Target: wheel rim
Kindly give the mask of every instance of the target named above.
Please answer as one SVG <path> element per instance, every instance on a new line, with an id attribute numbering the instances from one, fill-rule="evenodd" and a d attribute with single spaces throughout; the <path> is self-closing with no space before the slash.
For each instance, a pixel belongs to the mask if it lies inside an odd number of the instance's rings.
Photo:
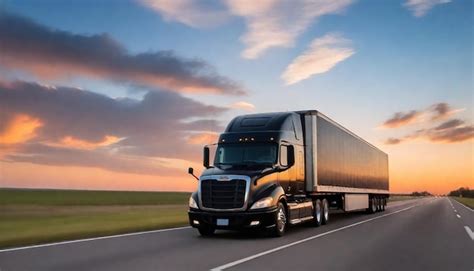
<path id="1" fill-rule="evenodd" d="M 319 200 L 316 204 L 315 209 L 315 215 L 317 222 L 320 222 L 321 220 L 321 207 L 319 203 Z"/>
<path id="2" fill-rule="evenodd" d="M 375 213 L 376 209 L 376 200 L 374 199 L 372 199 L 372 209 Z"/>
<path id="3" fill-rule="evenodd" d="M 328 221 L 328 203 L 325 199 L 323 202 L 324 213 L 324 217 L 325 221 Z"/>
<path id="4" fill-rule="evenodd" d="M 284 230 L 286 222 L 286 216 L 285 212 L 281 206 L 280 206 L 277 218 L 278 229 L 281 233 Z"/>

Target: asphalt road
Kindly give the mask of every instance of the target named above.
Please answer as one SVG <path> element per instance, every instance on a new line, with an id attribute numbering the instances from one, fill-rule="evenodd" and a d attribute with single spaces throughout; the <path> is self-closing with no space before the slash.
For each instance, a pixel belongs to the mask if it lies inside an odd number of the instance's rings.
<path id="1" fill-rule="evenodd" d="M 283 238 L 264 238 L 250 234 L 219 231 L 213 238 L 201 238 L 195 229 L 184 228 L 75 242 L 13 250 L 0 251 L 0 271 L 27 270 L 222 270 L 463 270 L 474 271 L 474 212 L 456 201 L 445 198 L 429 198 L 425 199 L 390 203 L 385 212 L 369 215 L 362 213 L 340 214 L 331 214 L 330 224 L 317 228 L 306 226 L 293 227 Z"/>

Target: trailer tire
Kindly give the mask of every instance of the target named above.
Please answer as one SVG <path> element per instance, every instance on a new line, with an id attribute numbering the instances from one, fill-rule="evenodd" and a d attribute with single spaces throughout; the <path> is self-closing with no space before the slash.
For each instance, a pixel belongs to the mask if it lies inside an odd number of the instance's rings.
<path id="1" fill-rule="evenodd" d="M 285 207 L 281 200 L 278 204 L 278 209 L 275 218 L 275 226 L 271 228 L 270 229 L 270 236 L 275 237 L 279 237 L 283 236 L 286 230 L 287 224 L 287 212 Z"/>
<path id="2" fill-rule="evenodd" d="M 327 199 L 324 198 L 322 201 L 322 215 L 323 213 L 322 220 L 322 224 L 324 225 L 328 223 L 329 221 L 329 205 Z"/>
<path id="3" fill-rule="evenodd" d="M 369 198 L 369 208 L 367 210 L 368 213 L 372 214 L 376 212 L 377 211 L 375 198 L 371 197 L 373 198 Z"/>
<path id="4" fill-rule="evenodd" d="M 212 236 L 214 234 L 215 230 L 216 229 L 210 226 L 202 226 L 198 228 L 198 230 L 201 236 L 206 237 Z"/>
<path id="5" fill-rule="evenodd" d="M 381 198 L 377 197 L 376 200 L 376 206 L 377 212 L 383 211 L 382 210 L 382 202 Z"/>
<path id="6" fill-rule="evenodd" d="M 313 224 L 316 228 L 317 227 L 321 226 L 322 222 L 322 216 L 323 218 L 322 209 L 322 205 L 321 200 L 317 199 L 314 204 L 313 215 Z"/>
<path id="7" fill-rule="evenodd" d="M 386 205 L 386 200 L 384 197 L 382 200 L 382 206 L 381 204 L 382 208 L 382 212 L 385 211 Z"/>

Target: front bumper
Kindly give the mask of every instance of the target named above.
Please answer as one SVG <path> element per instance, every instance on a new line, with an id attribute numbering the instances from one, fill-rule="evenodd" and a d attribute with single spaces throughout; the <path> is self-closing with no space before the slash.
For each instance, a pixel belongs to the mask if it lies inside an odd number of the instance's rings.
<path id="1" fill-rule="evenodd" d="M 267 228 L 275 226 L 277 212 L 277 208 L 261 211 L 243 212 L 212 212 L 192 209 L 188 211 L 189 218 L 189 222 L 192 227 L 198 228 L 204 226 L 212 227 L 218 229 L 236 230 L 258 228 Z M 228 219 L 228 226 L 217 225 L 217 219 Z M 258 221 L 258 225 L 251 225 L 251 221 Z M 199 224 L 195 224 L 196 220 Z"/>

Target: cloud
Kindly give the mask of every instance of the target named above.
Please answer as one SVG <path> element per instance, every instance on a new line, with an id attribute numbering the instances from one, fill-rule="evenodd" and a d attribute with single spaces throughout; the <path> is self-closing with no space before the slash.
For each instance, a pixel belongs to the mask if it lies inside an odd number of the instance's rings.
<path id="1" fill-rule="evenodd" d="M 240 95 L 245 93 L 239 84 L 228 78 L 218 74 L 211 66 L 202 60 L 196 59 L 187 59 L 176 56 L 172 51 L 147 52 L 136 54 L 131 54 L 117 41 L 106 34 L 89 36 L 51 29 L 27 19 L 3 12 L 0 17 L 0 50 L 2 54 L 0 61 L 0 66 L 27 71 L 42 79 L 65 78 L 79 76 L 126 82 L 181 92 L 193 92 Z"/>
<path id="2" fill-rule="evenodd" d="M 433 122 L 439 121 L 448 118 L 453 115 L 464 110 L 465 109 L 452 109 L 450 105 L 446 103 L 436 103 L 423 110 L 412 110 L 405 112 L 397 112 L 390 118 L 384 122 L 381 126 L 381 128 L 397 128 L 410 125 L 414 123 Z"/>
<path id="3" fill-rule="evenodd" d="M 176 21 L 189 26 L 197 28 L 212 27 L 220 24 L 224 22 L 229 18 L 229 14 L 225 9 L 217 7 L 209 1 L 199 0 L 139 0 L 140 3 L 149 8 L 162 15 L 166 21 Z"/>
<path id="4" fill-rule="evenodd" d="M 422 139 L 427 140 L 434 143 L 452 143 L 463 142 L 469 140 L 474 139 L 474 125 L 465 124 L 465 122 L 459 119 L 452 119 L 447 121 L 446 121 L 439 125 L 432 128 L 418 130 L 412 133 L 400 138 L 390 138 L 385 141 L 385 144 L 392 145 L 398 144 L 404 142 L 418 139 Z"/>
<path id="5" fill-rule="evenodd" d="M 386 145 L 393 145 L 401 143 L 403 140 L 404 139 L 394 138 L 388 138 L 385 142 Z"/>
<path id="6" fill-rule="evenodd" d="M 303 32 L 317 19 L 325 15 L 342 13 L 353 1 L 351 0 L 321 0 L 317 1 L 309 0 L 294 1 L 290 0 L 285 0 L 281 1 L 273 0 L 252 1 L 246 0 L 227 0 L 226 2 L 231 13 L 237 16 L 241 16 L 245 19 L 247 28 L 246 33 L 240 38 L 246 47 L 242 54 L 243 58 L 254 59 L 262 55 L 266 50 L 276 47 L 291 47 L 298 36 Z"/>
<path id="7" fill-rule="evenodd" d="M 187 141 L 190 144 L 201 145 L 201 146 L 215 143 L 218 141 L 219 135 L 218 133 L 214 132 L 203 132 L 205 133 L 201 133 L 190 135 Z"/>
<path id="8" fill-rule="evenodd" d="M 116 143 L 120 141 L 121 139 L 115 136 L 105 135 L 103 139 L 96 141 L 89 141 L 76 138 L 72 136 L 66 136 L 59 141 L 61 142 L 47 142 L 47 145 L 60 147 L 77 149 L 88 150 L 93 150 L 102 147 L 106 147 Z"/>
<path id="9" fill-rule="evenodd" d="M 428 109 L 428 113 L 432 114 L 431 119 L 433 121 L 445 119 L 455 114 L 464 110 L 465 109 L 452 109 L 450 105 L 446 103 L 438 103 L 433 105 Z"/>
<path id="10" fill-rule="evenodd" d="M 0 132 L 0 145 L 9 145 L 23 143 L 28 141 L 36 137 L 37 129 L 43 126 L 43 122 L 39 119 L 30 116 L 25 114 L 15 114 L 6 124 Z"/>
<path id="11" fill-rule="evenodd" d="M 236 109 L 240 109 L 248 111 L 254 111 L 256 107 L 252 103 L 244 102 L 246 101 L 241 101 L 239 102 L 234 103 L 229 107 Z"/>
<path id="12" fill-rule="evenodd" d="M 282 75 L 282 79 L 289 85 L 294 84 L 302 80 L 305 80 L 313 75 L 327 72 L 340 62 L 343 61 L 355 53 L 350 45 L 350 41 L 341 37 L 339 34 L 332 33 L 319 38 L 314 39 L 308 49 L 301 55 L 296 58 L 286 69 Z"/>
<path id="13" fill-rule="evenodd" d="M 385 121 L 382 125 L 383 128 L 396 128 L 411 124 L 412 123 L 416 122 L 418 118 L 421 114 L 421 112 L 414 110 L 412 110 L 408 112 L 396 112 L 392 117 Z"/>
<path id="14" fill-rule="evenodd" d="M 445 4 L 451 2 L 451 0 L 407 0 L 403 5 L 411 11 L 415 17 L 421 17 L 423 16 L 436 5 Z"/>
<path id="15" fill-rule="evenodd" d="M 187 139 L 198 133 L 222 131 L 223 127 L 214 119 L 216 115 L 220 115 L 229 109 L 206 105 L 176 93 L 156 90 L 148 92 L 142 100 L 112 98 L 86 90 L 64 87 L 50 87 L 21 81 L 4 83 L 0 81 L 0 107 L 2 111 L 1 118 L 8 120 L 0 122 L 0 134 L 10 142 L 17 143 L 15 150 L 8 149 L 9 153 L 1 155 L 5 161 L 55 165 L 97 167 L 115 171 L 148 174 L 162 174 L 166 172 L 170 173 L 174 171 L 164 167 L 163 159 L 177 159 L 189 161 L 197 161 L 201 159 L 200 146 L 190 144 Z M 12 129 L 11 122 L 34 128 L 22 129 Z M 0 151 L 5 152 L 5 146 L 0 144 Z M 19 115 L 29 116 L 18 119 Z M 12 132 L 17 130 L 26 132 Z"/>

